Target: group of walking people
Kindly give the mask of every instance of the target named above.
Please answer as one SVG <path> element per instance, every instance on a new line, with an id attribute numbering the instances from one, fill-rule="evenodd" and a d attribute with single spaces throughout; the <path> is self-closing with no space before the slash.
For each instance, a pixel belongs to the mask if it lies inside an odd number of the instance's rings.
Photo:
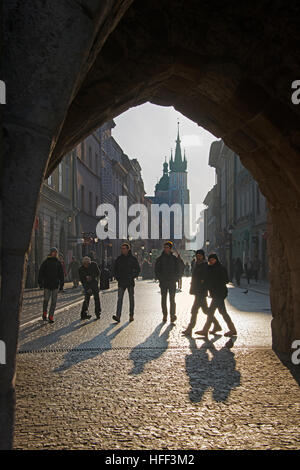
<path id="1" fill-rule="evenodd" d="M 210 254 L 206 262 L 204 250 L 197 250 L 196 259 L 193 264 L 190 294 L 196 296 L 191 311 L 191 318 L 188 326 L 184 331 L 184 335 L 191 335 L 196 324 L 198 312 L 200 308 L 207 316 L 206 322 L 202 330 L 195 333 L 207 337 L 213 324 L 212 335 L 220 332 L 222 328 L 214 315 L 217 309 L 227 324 L 228 330 L 224 336 L 234 336 L 238 333 L 226 309 L 224 301 L 228 292 L 226 285 L 229 281 L 226 269 L 219 261 L 218 256 L 214 253 Z M 167 322 L 169 314 L 172 324 L 177 320 L 175 299 L 177 284 L 182 275 L 184 264 L 179 254 L 173 251 L 173 244 L 170 240 L 164 243 L 162 254 L 157 259 L 155 265 L 155 275 L 160 284 L 161 298 L 162 321 Z M 129 298 L 129 322 L 134 321 L 135 303 L 134 291 L 135 279 L 140 275 L 140 267 L 137 259 L 132 253 L 129 244 L 125 242 L 121 246 L 121 254 L 115 261 L 113 273 L 118 283 L 118 294 L 116 312 L 112 318 L 118 324 L 121 320 L 122 308 L 124 295 L 127 289 Z M 44 297 L 42 318 L 47 321 L 47 310 L 50 297 L 51 303 L 48 318 L 49 322 L 53 323 L 58 290 L 62 290 L 64 283 L 64 274 L 62 266 L 58 258 L 58 252 L 56 248 L 51 248 L 50 254 L 41 266 L 39 274 L 39 286 L 44 289 Z M 99 265 L 89 257 L 85 256 L 78 270 L 79 279 L 84 289 L 84 299 L 81 310 L 81 320 L 92 318 L 88 312 L 91 295 L 94 297 L 95 317 L 99 320 L 101 313 L 101 306 L 99 294 L 99 282 L 100 272 Z M 207 301 L 208 292 L 212 300 L 209 307 Z M 168 311 L 167 299 L 169 294 L 169 305 Z"/>

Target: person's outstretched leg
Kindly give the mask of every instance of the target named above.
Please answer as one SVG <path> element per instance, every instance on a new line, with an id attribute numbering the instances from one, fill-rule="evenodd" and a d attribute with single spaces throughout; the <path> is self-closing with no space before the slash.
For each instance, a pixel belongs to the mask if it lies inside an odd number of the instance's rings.
<path id="1" fill-rule="evenodd" d="M 116 315 L 113 316 L 113 319 L 118 322 L 120 322 L 120 319 L 122 311 L 123 299 L 126 288 L 119 286 L 118 289 L 118 297 L 117 306 Z"/>
<path id="2" fill-rule="evenodd" d="M 134 309 L 135 305 L 134 292 L 134 286 L 129 286 L 128 288 L 129 302 L 130 308 L 129 321 L 133 321 L 134 319 Z"/>
<path id="3" fill-rule="evenodd" d="M 202 336 L 208 336 L 208 333 L 212 323 L 213 323 L 214 319 L 215 309 L 216 311 L 217 305 L 216 301 L 213 297 L 210 306 L 208 307 L 207 314 L 207 319 L 205 324 L 202 330 L 197 331 L 196 334 L 198 334 Z"/>
<path id="4" fill-rule="evenodd" d="M 101 311 L 101 307 L 99 294 L 99 290 L 97 289 L 96 288 L 93 292 L 95 308 L 95 315 L 98 320 L 100 317 Z"/>
<path id="5" fill-rule="evenodd" d="M 43 307 L 42 319 L 45 321 L 47 320 L 47 313 L 48 305 L 51 293 L 51 291 L 50 290 L 45 288 L 44 290 Z"/>
<path id="6" fill-rule="evenodd" d="M 220 324 L 214 315 L 212 320 L 213 326 L 213 330 L 210 332 L 213 334 L 217 333 L 217 332 L 222 330 L 222 328 Z M 207 316 L 209 312 L 209 308 L 207 302 L 207 298 L 202 296 L 200 305 L 203 311 Z"/>
<path id="7" fill-rule="evenodd" d="M 81 318 L 82 320 L 91 318 L 91 315 L 88 315 L 88 311 L 90 299 L 90 294 L 86 293 L 85 292 L 85 296 L 84 301 L 82 305 L 81 312 Z"/>
<path id="8" fill-rule="evenodd" d="M 49 322 L 52 323 L 54 322 L 54 312 L 56 307 L 57 299 L 58 289 L 55 289 L 51 291 L 51 303 L 49 311 Z"/>
<path id="9" fill-rule="evenodd" d="M 225 332 L 225 336 L 235 336 L 237 333 L 235 326 L 233 322 L 226 309 L 224 299 L 218 299 L 217 303 L 218 305 L 218 309 L 220 313 L 223 317 L 229 329 L 229 330 L 226 334 Z"/>
<path id="10" fill-rule="evenodd" d="M 176 283 L 174 283 L 174 285 L 170 287 L 169 288 L 170 306 L 170 312 L 171 322 L 175 322 L 177 318 L 176 315 L 176 305 L 175 301 L 176 289 Z"/>
<path id="11" fill-rule="evenodd" d="M 167 321 L 168 312 L 167 307 L 167 291 L 168 291 L 167 287 L 163 286 L 161 286 L 161 305 L 163 316 L 163 320 L 164 322 Z"/>
<path id="12" fill-rule="evenodd" d="M 195 297 L 193 305 L 191 311 L 191 318 L 188 327 L 182 332 L 185 334 L 189 336 L 191 336 L 193 328 L 194 328 L 196 324 L 198 311 L 200 307 L 201 303 L 201 300 L 198 295 L 195 295 Z"/>

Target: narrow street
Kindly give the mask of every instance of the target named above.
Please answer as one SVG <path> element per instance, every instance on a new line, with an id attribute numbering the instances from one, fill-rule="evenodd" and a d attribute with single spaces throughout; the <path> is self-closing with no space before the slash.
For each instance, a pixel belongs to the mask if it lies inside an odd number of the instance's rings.
<path id="1" fill-rule="evenodd" d="M 194 336 L 189 339 L 181 334 L 188 322 L 193 298 L 188 293 L 190 279 L 184 278 L 183 291 L 176 295 L 178 320 L 175 325 L 161 323 L 159 285 L 153 281 L 136 281 L 136 311 L 134 323 L 128 323 L 128 301 L 126 293 L 121 324 L 112 322 L 116 304 L 116 289 L 114 285 L 101 295 L 102 313 L 100 321 L 80 321 L 80 292 L 63 296 L 77 296 L 75 305 L 63 309 L 59 304 L 55 323 L 51 325 L 35 319 L 39 314 L 30 313 L 30 302 L 34 299 L 26 298 L 24 306 L 24 319 L 20 334 L 17 362 L 17 409 L 15 435 L 15 449 L 87 449 L 259 449 L 272 448 L 299 449 L 300 402 L 299 371 L 286 368 L 271 348 L 271 315 L 268 295 L 241 288 L 230 287 L 227 306 L 237 327 L 238 336 L 233 345 L 223 336 L 210 336 L 209 341 Z M 205 317 L 200 312 L 196 330 L 201 328 Z M 93 302 L 89 309 L 93 315 Z"/>

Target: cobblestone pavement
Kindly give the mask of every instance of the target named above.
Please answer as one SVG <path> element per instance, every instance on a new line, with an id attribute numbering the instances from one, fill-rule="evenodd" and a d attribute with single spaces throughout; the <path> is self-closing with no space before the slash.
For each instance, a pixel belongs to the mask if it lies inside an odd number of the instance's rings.
<path id="1" fill-rule="evenodd" d="M 240 335 L 232 345 L 222 336 L 210 336 L 210 341 L 182 336 L 182 329 L 187 325 L 192 299 L 188 294 L 188 280 L 184 281 L 183 292 L 177 294 L 178 320 L 175 325 L 161 323 L 159 285 L 151 281 L 138 281 L 136 287 L 136 314 L 134 323 L 128 323 L 128 301 L 126 296 L 121 323 L 117 325 L 110 320 L 116 305 L 116 293 L 114 289 L 101 295 L 103 313 L 99 321 L 79 322 L 80 305 L 77 305 L 57 314 L 54 325 L 44 324 L 40 321 L 21 328 L 20 347 L 17 364 L 17 404 L 15 448 L 20 449 L 220 449 L 249 449 L 284 448 L 299 449 L 300 405 L 299 368 L 288 369 L 271 350 L 269 301 L 268 296 L 235 288 L 230 289 L 227 305 Z M 199 315 L 199 329 L 204 321 L 204 314 Z"/>
<path id="2" fill-rule="evenodd" d="M 21 319 L 21 325 L 25 325 L 34 320 L 42 314 L 43 296 L 43 289 L 35 288 L 37 289 L 25 289 L 24 294 L 24 298 Z M 58 291 L 57 305 L 57 309 L 63 308 L 69 305 L 75 304 L 78 300 L 82 299 L 82 288 L 81 284 L 78 288 L 73 288 L 73 283 L 69 282 L 65 284 L 63 292 Z M 111 289 L 115 285 L 114 281 L 111 285 Z M 50 307 L 50 300 L 49 305 Z"/>

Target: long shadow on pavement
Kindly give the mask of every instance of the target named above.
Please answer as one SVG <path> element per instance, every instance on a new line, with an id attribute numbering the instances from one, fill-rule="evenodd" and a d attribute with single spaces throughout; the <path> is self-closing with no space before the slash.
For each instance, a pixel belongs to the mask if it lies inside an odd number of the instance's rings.
<path id="1" fill-rule="evenodd" d="M 80 320 L 77 319 L 71 323 L 64 327 L 57 330 L 52 331 L 48 334 L 37 338 L 21 345 L 20 351 L 31 351 L 45 349 L 50 346 L 59 341 L 62 337 L 71 332 L 75 329 Z M 47 323 L 42 323 L 38 326 L 33 326 L 31 331 L 29 328 L 26 333 L 30 333 L 38 329 L 46 329 L 46 328 L 50 329 L 53 327 Z M 20 339 L 21 339 L 27 336 L 21 336 Z M 22 333 L 24 334 L 24 330 Z"/>
<path id="2" fill-rule="evenodd" d="M 189 377 L 191 389 L 189 395 L 191 402 L 196 403 L 201 401 L 206 391 L 211 387 L 213 398 L 216 402 L 224 402 L 230 394 L 231 390 L 239 386 L 241 377 L 240 372 L 236 370 L 236 363 L 233 352 L 229 348 L 233 346 L 233 341 L 229 341 L 225 346 L 220 349 L 216 349 L 212 341 L 205 341 L 202 346 L 198 349 L 196 342 L 193 338 L 189 338 L 191 354 L 186 356 L 186 371 Z M 209 357 L 209 351 L 212 357 Z"/>
<path id="3" fill-rule="evenodd" d="M 168 347 L 168 343 L 169 335 L 174 326 L 173 324 L 170 324 L 160 336 L 161 328 L 166 324 L 160 323 L 146 340 L 135 347 L 131 351 L 129 357 L 134 363 L 133 367 L 129 374 L 132 375 L 137 375 L 142 373 L 147 363 L 157 359 L 166 351 Z"/>
<path id="4" fill-rule="evenodd" d="M 111 324 L 102 332 L 98 335 L 94 336 L 93 338 L 78 345 L 69 351 L 67 353 L 64 357 L 64 361 L 58 368 L 54 369 L 54 372 L 60 372 L 66 370 L 71 367 L 82 362 L 96 357 L 100 355 L 104 352 L 113 348 L 111 342 L 122 330 L 128 326 L 129 322 L 127 322 L 112 333 L 108 334 L 112 329 L 116 327 L 115 323 Z"/>
<path id="5" fill-rule="evenodd" d="M 300 386 L 300 365 L 293 364 L 291 361 L 291 355 L 285 353 L 281 353 L 274 351 L 278 358 L 284 366 L 288 369 L 292 376 L 299 386 Z"/>

